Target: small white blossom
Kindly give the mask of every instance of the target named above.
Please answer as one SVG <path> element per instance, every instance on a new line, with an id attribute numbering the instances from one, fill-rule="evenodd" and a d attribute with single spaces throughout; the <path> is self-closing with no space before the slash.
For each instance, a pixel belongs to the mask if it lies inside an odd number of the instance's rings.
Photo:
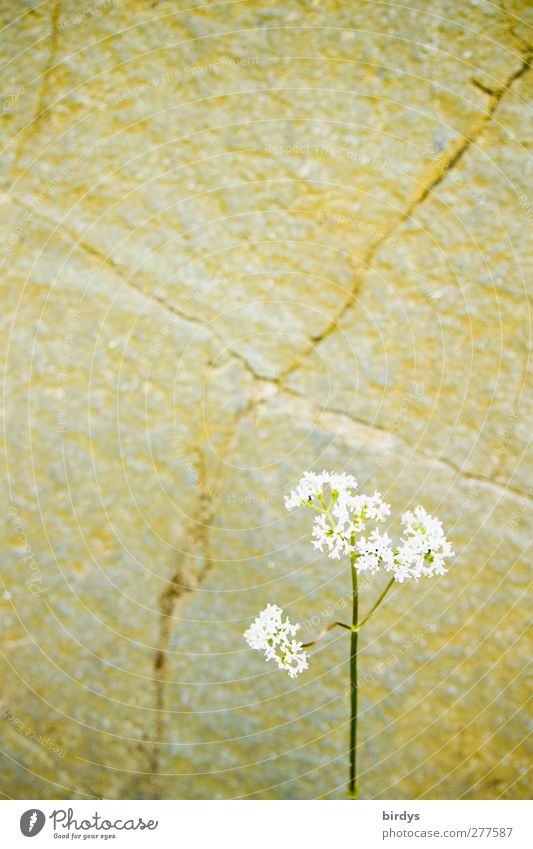
<path id="1" fill-rule="evenodd" d="M 377 522 L 383 522 L 388 515 L 390 515 L 390 505 L 384 502 L 381 497 L 381 493 L 376 491 L 372 497 L 367 498 L 366 515 L 371 519 L 373 519 Z"/>
<path id="2" fill-rule="evenodd" d="M 387 569 L 394 572 L 395 580 L 401 583 L 406 579 L 411 578 L 417 580 L 421 577 L 430 577 L 436 574 L 442 575 L 446 573 L 445 560 L 454 554 L 451 546 L 443 533 L 442 524 L 439 520 L 428 513 L 420 504 L 413 511 L 409 511 L 403 514 L 402 519 L 405 535 L 395 554 L 394 562 Z"/>
<path id="3" fill-rule="evenodd" d="M 292 639 L 300 628 L 299 624 L 292 625 L 287 618 L 282 622 L 283 609 L 276 605 L 268 604 L 251 625 L 244 633 L 244 637 L 251 649 L 264 651 L 266 660 L 274 660 L 280 669 L 286 670 L 291 678 L 308 668 L 308 653 L 302 650 L 302 643 Z"/>
<path id="4" fill-rule="evenodd" d="M 326 486 L 329 486 L 331 493 L 337 493 L 341 497 L 356 489 L 358 485 L 356 480 L 350 475 L 343 473 L 328 472 L 324 470 L 321 474 L 317 474 L 310 472 L 305 473 L 294 490 L 285 498 L 285 506 L 289 510 L 311 503 L 313 499 L 317 500 L 324 497 L 324 490 Z"/>
<path id="5" fill-rule="evenodd" d="M 288 671 L 289 677 L 293 678 L 308 668 L 308 653 L 302 650 L 302 643 L 295 640 L 283 643 L 280 649 L 281 655 L 277 657 L 278 668 Z"/>
<path id="6" fill-rule="evenodd" d="M 391 567 L 394 559 L 394 553 L 391 544 L 391 540 L 387 533 L 382 534 L 377 530 L 373 530 L 368 538 L 362 537 L 356 542 L 356 549 L 358 556 L 355 566 L 358 572 L 368 571 L 371 573 L 377 572 L 384 565 L 386 569 Z"/>
<path id="7" fill-rule="evenodd" d="M 317 549 L 323 552 L 326 547 L 328 550 L 328 556 L 332 559 L 339 559 L 342 554 L 349 554 L 353 549 L 350 540 L 350 528 L 346 529 L 345 525 L 340 521 L 333 524 L 326 514 L 321 514 L 315 518 L 312 530 L 312 545 Z"/>

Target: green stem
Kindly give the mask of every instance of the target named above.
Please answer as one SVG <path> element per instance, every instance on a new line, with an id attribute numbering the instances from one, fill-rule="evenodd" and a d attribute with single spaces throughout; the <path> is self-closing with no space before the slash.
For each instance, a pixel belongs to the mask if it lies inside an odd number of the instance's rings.
<path id="1" fill-rule="evenodd" d="M 302 644 L 302 648 L 307 648 L 311 647 L 320 641 L 326 634 L 330 632 L 333 628 L 338 627 L 342 628 L 351 632 L 353 627 L 339 621 L 335 621 L 322 630 L 318 636 L 313 640 Z"/>
<path id="2" fill-rule="evenodd" d="M 350 656 L 350 709 L 350 767 L 349 790 L 350 796 L 355 799 L 358 793 L 357 782 L 357 722 L 358 700 L 357 656 L 358 642 L 358 592 L 357 571 L 355 567 L 357 555 L 352 553 L 350 560 L 352 576 L 352 626 Z"/>
<path id="3" fill-rule="evenodd" d="M 391 579 L 369 612 L 363 620 L 359 624 L 360 628 L 369 620 L 374 611 L 378 608 L 385 598 L 387 594 L 395 582 L 394 578 Z"/>

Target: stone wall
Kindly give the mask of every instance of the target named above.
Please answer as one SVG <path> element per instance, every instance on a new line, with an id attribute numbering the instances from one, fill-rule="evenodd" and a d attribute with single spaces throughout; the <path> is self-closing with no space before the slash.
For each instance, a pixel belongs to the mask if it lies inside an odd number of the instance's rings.
<path id="1" fill-rule="evenodd" d="M 532 33 L 526 0 L 406 3 L 293 0 L 192 4 L 141 0 L 50 0 L 2 4 L 1 207 L 3 403 L 6 473 L 1 598 L 1 792 L 14 798 L 342 798 L 347 777 L 347 635 L 334 632 L 313 654 L 309 671 L 292 682 L 246 649 L 241 632 L 268 601 L 277 602 L 312 635 L 347 603 L 348 567 L 319 555 L 309 546 L 309 515 L 287 514 L 282 498 L 305 469 L 350 470 L 365 488 L 379 489 L 397 512 L 421 501 L 444 521 L 457 554 L 447 577 L 397 587 L 361 640 L 361 778 L 363 798 L 526 798 L 527 596 L 532 510 L 530 425 L 533 409 L 528 241 L 533 217 L 530 105 Z M 363 587 L 363 604 L 369 606 L 382 584 Z"/>

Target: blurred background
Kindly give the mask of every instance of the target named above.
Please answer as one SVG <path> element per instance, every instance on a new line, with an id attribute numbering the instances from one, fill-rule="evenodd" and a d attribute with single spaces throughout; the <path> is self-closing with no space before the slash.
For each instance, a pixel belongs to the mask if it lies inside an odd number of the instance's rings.
<path id="1" fill-rule="evenodd" d="M 360 778 L 363 798 L 526 798 L 529 793 L 527 596 L 533 495 L 530 440 L 532 400 L 529 238 L 533 219 L 531 184 L 531 5 L 525 1 L 340 2 L 304 0 L 191 3 L 138 0 L 1 2 L 1 213 L 4 507 L 0 600 L 2 793 L 5 798 L 344 798 L 348 766 L 348 639 L 336 630 L 313 651 L 309 671 L 292 681 L 247 648 L 241 634 L 268 601 L 280 604 L 308 640 L 343 611 L 350 591 L 349 568 L 311 549 L 309 512 L 286 513 L 282 499 L 305 470 L 343 469 L 391 503 L 394 515 L 421 502 L 442 519 L 457 555 L 445 577 L 396 587 L 361 637 Z M 378 578 L 363 584 L 361 606 L 367 610 L 384 585 Z"/>

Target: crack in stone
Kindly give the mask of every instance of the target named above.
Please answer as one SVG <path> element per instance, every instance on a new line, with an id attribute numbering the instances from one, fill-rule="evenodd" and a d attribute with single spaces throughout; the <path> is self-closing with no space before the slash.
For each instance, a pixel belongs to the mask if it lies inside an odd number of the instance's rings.
<path id="1" fill-rule="evenodd" d="M 448 156 L 442 157 L 443 161 L 438 163 L 436 172 L 428 182 L 421 190 L 403 217 L 404 221 L 409 219 L 417 207 L 422 204 L 435 187 L 443 181 L 447 175 L 460 161 L 472 145 L 476 143 L 485 128 L 489 124 L 504 96 L 510 89 L 516 80 L 523 76 L 530 68 L 531 55 L 527 54 L 519 68 L 512 73 L 500 90 L 490 94 L 490 104 L 486 111 L 461 140 L 451 145 Z"/>
<path id="2" fill-rule="evenodd" d="M 411 219 L 416 210 L 445 178 L 448 173 L 457 165 L 472 145 L 476 143 L 486 126 L 492 119 L 502 99 L 514 83 L 528 71 L 531 65 L 531 53 L 527 53 L 520 67 L 511 74 L 501 89 L 490 95 L 491 102 L 487 110 L 461 139 L 451 144 L 446 152 L 441 156 L 434 172 L 408 205 L 407 208 L 385 233 L 370 246 L 362 261 L 367 272 L 381 247 L 390 239 L 405 222 Z M 283 384 L 335 329 L 352 306 L 361 285 L 360 277 L 352 289 L 348 298 L 321 334 L 311 338 L 311 346 L 296 358 L 280 376 L 278 380 Z"/>
<path id="3" fill-rule="evenodd" d="M 144 298 L 147 304 L 155 302 L 164 310 L 175 317 L 187 322 L 203 328 L 227 350 L 229 356 L 240 361 L 253 378 L 258 381 L 265 380 L 270 382 L 277 383 L 279 378 L 271 378 L 255 371 L 244 355 L 234 350 L 214 327 L 176 307 L 160 295 L 156 293 L 148 294 L 125 277 L 123 269 L 109 256 L 103 253 L 89 243 L 82 240 L 62 222 L 57 221 L 29 206 L 18 198 L 9 196 L 12 203 L 22 208 L 33 216 L 54 227 L 54 231 L 64 235 L 77 246 L 95 258 L 99 260 L 101 264 L 109 267 L 120 279 L 125 286 Z"/>
<path id="4" fill-rule="evenodd" d="M 59 38 L 59 21 L 61 9 L 61 0 L 55 0 L 50 15 L 50 48 L 47 63 L 42 75 L 42 79 L 35 113 L 24 129 L 20 143 L 12 164 L 17 168 L 27 149 L 29 143 L 42 124 L 44 118 L 49 116 L 50 108 L 47 103 L 47 95 L 50 77 L 55 65 Z"/>
<path id="5" fill-rule="evenodd" d="M 516 24 L 512 22 L 512 19 L 525 23 L 507 10 L 504 0 L 500 0 L 500 8 L 507 19 L 509 30 L 513 37 L 519 42 L 526 53 L 533 51 L 533 45 L 527 42 L 520 36 L 516 33 Z"/>
<path id="6" fill-rule="evenodd" d="M 497 91 L 487 86 L 483 83 L 474 77 L 471 79 L 471 83 L 485 94 L 491 97 L 495 97 L 497 95 Z"/>
<path id="7" fill-rule="evenodd" d="M 494 489 L 502 494 L 533 502 L 533 495 L 527 492 L 507 484 L 501 484 L 490 477 L 476 475 L 463 470 L 449 459 L 435 455 L 428 451 L 411 443 L 405 438 L 381 425 L 373 424 L 349 414 L 321 407 L 306 396 L 290 388 L 283 388 L 280 392 L 281 396 L 296 398 L 307 406 L 310 414 L 310 418 L 322 415 L 327 415 L 338 420 L 340 425 L 343 421 L 353 423 L 366 429 L 369 433 L 380 437 L 389 436 L 405 447 L 421 460 L 446 467 L 455 473 L 458 478 L 475 482 L 482 486 Z"/>
<path id="8" fill-rule="evenodd" d="M 150 774 L 154 777 L 158 775 L 160 766 L 159 747 L 165 737 L 166 689 L 167 681 L 166 677 L 168 653 L 172 634 L 172 625 L 177 605 L 187 596 L 198 590 L 213 568 L 209 531 L 215 517 L 215 501 L 213 496 L 219 490 L 220 474 L 215 475 L 214 485 L 208 486 L 204 454 L 197 445 L 193 450 L 196 455 L 196 466 L 199 494 L 198 509 L 187 526 L 182 544 L 186 551 L 178 554 L 178 562 L 168 585 L 159 597 L 159 632 L 157 645 L 153 659 L 154 704 L 156 715 L 154 738 L 149 746 L 145 746 Z M 195 557 L 199 554 L 203 565 L 194 577 L 187 573 L 186 564 L 187 552 L 192 552 Z M 237 422 L 245 415 L 253 402 L 235 416 Z M 169 311 L 174 312 L 165 301 L 161 299 L 160 304 Z M 237 427 L 235 427 L 232 443 L 237 437 Z M 137 292 L 136 287 L 131 287 Z"/>
<path id="9" fill-rule="evenodd" d="M 178 554 L 178 562 L 167 586 L 161 594 L 159 600 L 159 633 L 153 663 L 154 708 L 156 712 L 155 731 L 154 739 L 148 753 L 149 772 L 155 775 L 159 772 L 159 747 L 164 739 L 166 703 L 166 678 L 168 653 L 172 635 L 174 614 L 178 603 L 187 595 L 198 589 L 206 578 L 212 567 L 212 558 L 210 549 L 209 532 L 214 516 L 214 504 L 206 481 L 204 457 L 200 449 L 196 448 L 196 468 L 200 493 L 198 508 L 195 515 L 187 526 L 182 544 L 183 551 Z M 196 557 L 200 555 L 202 562 L 201 570 L 194 576 L 187 573 L 186 562 L 189 551 Z"/>
<path id="10" fill-rule="evenodd" d="M 126 279 L 122 270 L 111 258 L 103 254 L 91 245 L 81 240 L 64 225 L 42 214 L 31 210 L 33 214 L 55 227 L 58 232 L 62 232 L 80 248 L 110 267 L 128 288 L 145 299 L 149 305 L 153 300 L 166 312 L 185 321 L 200 326 L 226 347 L 228 358 L 239 361 L 255 383 L 269 384 L 284 395 L 305 401 L 319 413 L 327 413 L 347 420 L 370 429 L 374 432 L 393 436 L 417 455 L 426 460 L 430 460 L 447 466 L 456 473 L 458 477 L 475 481 L 482 485 L 493 486 L 503 492 L 511 494 L 518 498 L 530 500 L 530 496 L 524 491 L 506 484 L 501 484 L 488 477 L 482 477 L 466 472 L 445 458 L 434 455 L 413 445 L 403 438 L 385 428 L 341 411 L 330 408 L 322 408 L 296 389 L 283 385 L 281 376 L 274 378 L 258 374 L 251 366 L 245 357 L 239 354 L 229 347 L 222 338 L 212 327 L 172 306 L 162 296 L 154 295 L 150 296 Z M 258 408 L 265 405 L 270 398 L 264 397 L 264 393 L 260 393 L 254 398 L 250 399 L 237 418 L 240 420 L 255 413 Z M 17 199 L 13 199 L 14 203 L 26 209 L 31 209 Z"/>

